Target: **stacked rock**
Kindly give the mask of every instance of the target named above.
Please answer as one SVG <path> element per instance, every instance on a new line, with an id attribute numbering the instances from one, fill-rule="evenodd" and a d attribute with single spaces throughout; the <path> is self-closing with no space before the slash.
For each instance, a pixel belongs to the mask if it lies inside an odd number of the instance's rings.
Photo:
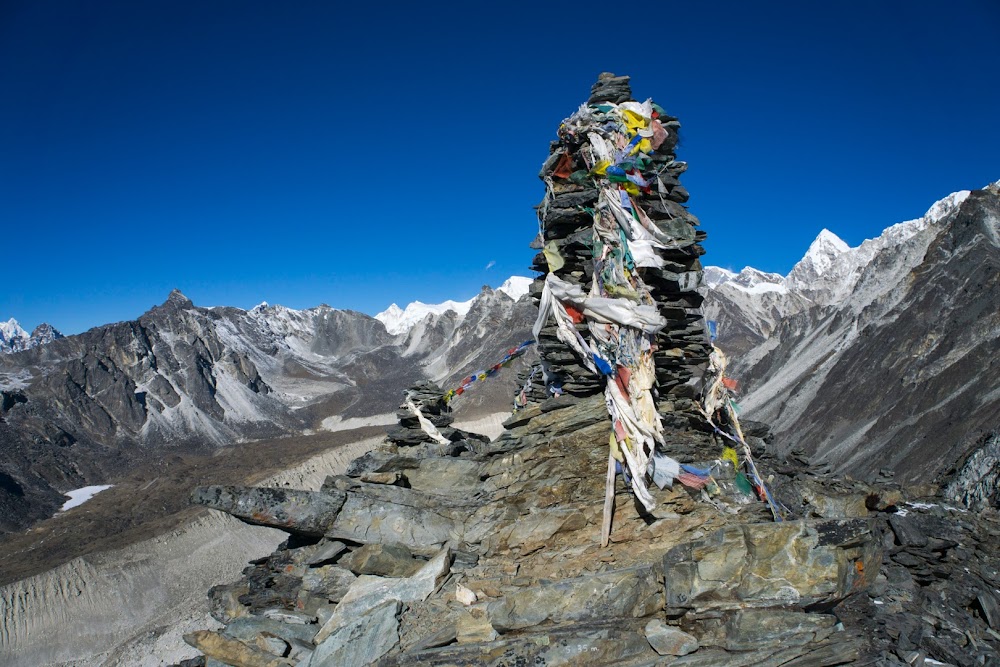
<path id="1" fill-rule="evenodd" d="M 703 232 L 695 230 L 699 220 L 683 206 L 689 195 L 678 179 L 688 166 L 674 157 L 680 123 L 652 102 L 640 104 L 632 100 L 628 77 L 601 74 L 586 105 L 564 121 L 539 176 L 547 185 L 546 197 L 538 208 L 541 233 L 534 246 L 542 250 L 535 258 L 532 268 L 545 274 L 536 280 L 531 293 L 540 300 L 549 273 L 593 296 L 622 297 L 636 301 L 641 297 L 622 289 L 616 294 L 595 267 L 608 258 L 595 255 L 599 250 L 608 253 L 608 245 L 600 240 L 601 217 L 606 231 L 627 238 L 622 260 L 629 277 L 645 284 L 666 324 L 652 336 L 658 411 L 665 420 L 681 426 L 698 419 L 693 401 L 711 349 L 699 309 L 702 299 L 697 290 L 700 281 Z M 550 392 L 585 396 L 601 392 L 607 379 L 594 371 L 560 338 L 556 320 L 550 317 L 536 332 Z M 588 325 L 574 316 L 575 331 L 588 340 Z M 633 230 L 621 214 L 634 221 Z"/>
<path id="2" fill-rule="evenodd" d="M 396 414 L 399 424 L 387 429 L 387 439 L 391 446 L 408 448 L 410 456 L 431 455 L 463 456 L 479 450 L 490 438 L 451 427 L 454 417 L 450 408 L 444 399 L 445 392 L 436 384 L 430 381 L 421 381 L 406 390 L 403 401 Z"/>
<path id="3" fill-rule="evenodd" d="M 440 433 L 443 437 L 450 440 L 457 431 L 449 426 L 455 421 L 450 409 L 443 399 L 444 393 L 440 386 L 430 381 L 421 381 L 405 391 L 405 397 L 396 414 L 400 425 L 388 428 L 387 436 L 392 443 L 402 446 L 411 446 L 434 441 L 433 437 L 422 427 L 419 418 L 407 405 L 407 401 L 411 402 L 420 412 Z"/>
<path id="4" fill-rule="evenodd" d="M 545 384 L 552 394 L 583 398 L 603 392 L 611 423 L 603 537 L 604 544 L 610 536 L 616 471 L 622 471 L 636 498 L 650 512 L 657 504 L 645 481 L 650 474 L 659 487 L 682 477 L 680 462 L 671 457 L 665 429 L 696 425 L 711 428 L 697 399 L 707 380 L 712 349 L 699 308 L 703 299 L 697 291 L 701 278 L 702 232 L 695 231 L 699 221 L 682 205 L 689 197 L 677 178 L 687 167 L 674 156 L 679 122 L 650 100 L 640 103 L 632 99 L 628 78 L 602 73 L 587 103 L 562 122 L 540 174 L 548 189 L 538 211 L 541 232 L 534 245 L 541 249 L 532 268 L 546 273 L 532 285 L 540 309 L 533 331 L 539 344 Z"/>

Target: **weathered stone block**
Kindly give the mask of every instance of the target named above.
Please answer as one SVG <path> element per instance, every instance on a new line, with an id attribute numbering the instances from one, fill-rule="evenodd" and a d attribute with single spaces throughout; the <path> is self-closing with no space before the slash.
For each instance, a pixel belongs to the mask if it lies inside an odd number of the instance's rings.
<path id="1" fill-rule="evenodd" d="M 363 546 L 339 560 L 340 565 L 359 575 L 363 574 L 390 577 L 408 577 L 417 571 L 426 562 L 412 558 L 412 554 L 406 547 L 399 545 L 370 544 Z"/>
<path id="2" fill-rule="evenodd" d="M 491 625 L 502 632 L 534 626 L 546 622 L 560 623 L 590 621 L 613 618 L 636 618 L 649 615 L 661 608 L 663 603 L 656 572 L 653 567 L 637 567 L 524 587 L 510 587 L 503 589 L 503 599 L 488 603 L 487 610 Z"/>
<path id="3" fill-rule="evenodd" d="M 196 488 L 191 497 L 192 503 L 226 512 L 250 524 L 273 527 L 292 533 L 315 536 L 322 536 L 333 523 L 344 503 L 345 495 L 341 492 L 316 492 L 286 489 L 233 486 L 207 486 Z"/>
<path id="4" fill-rule="evenodd" d="M 711 608 L 726 609 L 752 607 L 831 605 L 874 582 L 881 559 L 881 548 L 867 519 L 792 522 L 732 525 L 719 530 L 703 539 L 673 548 L 664 558 L 666 605 L 670 609 Z"/>

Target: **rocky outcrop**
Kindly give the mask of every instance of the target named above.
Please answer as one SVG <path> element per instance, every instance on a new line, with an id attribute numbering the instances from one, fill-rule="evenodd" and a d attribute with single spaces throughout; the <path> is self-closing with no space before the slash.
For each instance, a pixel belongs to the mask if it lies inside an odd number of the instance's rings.
<path id="1" fill-rule="evenodd" d="M 778 458 L 761 437 L 747 436 L 780 501 L 800 518 L 774 523 L 765 505 L 741 489 L 730 466 L 717 466 L 711 492 L 682 487 L 656 489 L 657 511 L 645 514 L 620 484 L 615 497 L 615 529 L 607 548 L 599 542 L 603 494 L 599 479 L 606 461 L 607 418 L 599 396 L 582 399 L 562 395 L 514 415 L 496 441 L 449 456 L 437 443 L 386 444 L 355 461 L 345 475 L 328 478 L 322 491 L 343 507 L 325 519 L 321 538 L 313 513 L 300 526 L 281 520 L 292 536 L 281 549 L 245 570 L 243 581 L 212 589 L 214 616 L 226 626 L 217 637 L 260 651 L 265 639 L 280 639 L 269 658 L 299 665 L 338 665 L 347 655 L 365 665 L 503 665 L 518 661 L 582 665 L 870 664 L 900 666 L 925 656 L 956 665 L 991 664 L 998 656 L 996 588 L 1000 563 L 995 547 L 1000 529 L 995 512 L 976 517 L 926 497 L 935 489 L 833 479 L 809 469 L 801 456 Z M 668 431 L 683 462 L 704 466 L 719 449 L 710 436 L 687 428 Z M 275 496 L 268 515 L 287 516 L 298 500 Z M 761 425 L 749 424 L 747 430 L 768 437 Z M 258 491 L 245 490 L 248 502 L 258 503 Z"/>
<path id="2" fill-rule="evenodd" d="M 956 469 L 947 479 L 944 495 L 953 502 L 960 503 L 968 509 L 979 512 L 988 508 L 1000 509 L 1000 434 L 991 433 L 984 436 L 973 450 L 959 461 Z"/>
<path id="3" fill-rule="evenodd" d="M 555 397 L 509 420 L 509 430 L 488 446 L 453 457 L 430 451 L 433 445 L 385 445 L 353 463 L 346 476 L 328 478 L 324 493 L 349 495 L 338 517 L 328 519 L 323 537 L 307 537 L 315 529 L 284 525 L 294 536 L 282 549 L 247 569 L 243 582 L 212 590 L 216 617 L 228 626 L 219 635 L 258 648 L 261 637 L 278 636 L 286 647 L 274 655 L 302 665 L 338 663 L 308 655 L 363 655 L 361 665 L 508 664 L 512 660 L 544 660 L 548 664 L 653 664 L 664 655 L 684 665 L 811 664 L 912 664 L 912 656 L 936 657 L 960 666 L 996 656 L 994 597 L 998 559 L 990 547 L 998 538 L 996 518 L 967 516 L 938 503 L 915 501 L 934 489 L 840 481 L 815 474 L 799 458 L 776 459 L 760 438 L 749 437 L 780 498 L 803 518 L 774 524 L 764 505 L 738 488 L 733 471 L 721 468 L 714 478 L 719 489 L 711 496 L 681 487 L 657 491 L 658 509 L 652 516 L 639 511 L 623 486 L 617 493 L 614 537 L 606 549 L 599 542 L 603 490 L 592 482 L 605 465 L 607 421 L 598 398 L 576 399 Z M 684 461 L 703 465 L 719 445 L 697 431 L 673 430 L 670 439 L 683 444 Z M 270 510 L 282 513 L 287 499 Z"/>

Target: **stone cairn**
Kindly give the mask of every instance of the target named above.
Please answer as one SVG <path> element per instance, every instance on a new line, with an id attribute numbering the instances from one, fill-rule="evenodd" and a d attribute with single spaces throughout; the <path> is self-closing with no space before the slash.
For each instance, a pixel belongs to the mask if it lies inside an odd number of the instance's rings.
<path id="1" fill-rule="evenodd" d="M 446 438 L 454 433 L 454 429 L 448 429 L 455 419 L 443 399 L 443 390 L 433 382 L 425 381 L 416 384 L 406 391 L 406 399 L 413 403 L 427 420 Z M 424 442 L 433 442 L 433 437 L 423 429 L 418 418 L 405 402 L 400 405 L 396 415 L 399 425 L 389 429 L 387 435 L 390 441 L 400 446 L 415 445 Z"/>
<path id="2" fill-rule="evenodd" d="M 405 391 L 404 402 L 400 405 L 396 414 L 399 424 L 387 430 L 387 440 L 396 446 L 405 447 L 423 446 L 422 452 L 428 448 L 437 453 L 455 455 L 476 447 L 483 442 L 487 442 L 489 438 L 450 427 L 454 420 L 453 414 L 445 399 L 445 393 L 440 386 L 430 381 L 421 381 Z"/>
<path id="3" fill-rule="evenodd" d="M 601 74 L 587 103 L 563 122 L 540 173 L 548 191 L 539 207 L 540 233 L 534 245 L 542 247 L 531 268 L 545 273 L 532 284 L 540 309 L 534 330 L 538 342 L 544 384 L 554 396 L 565 394 L 582 398 L 604 392 L 613 429 L 609 454 L 602 542 L 610 540 L 616 470 L 622 470 L 638 501 L 651 512 L 656 502 L 645 481 L 652 466 L 657 485 L 668 485 L 681 476 L 680 464 L 671 456 L 663 425 L 682 427 L 706 424 L 696 400 L 701 391 L 712 349 L 699 308 L 703 233 L 695 229 L 699 221 L 682 205 L 689 197 L 677 178 L 688 166 L 674 158 L 680 123 L 650 100 L 640 104 L 632 99 L 628 77 Z"/>
<path id="4" fill-rule="evenodd" d="M 703 300 L 698 290 L 705 233 L 696 229 L 700 221 L 683 206 L 690 195 L 677 179 L 688 167 L 674 155 L 680 123 L 657 106 L 650 104 L 650 145 L 635 155 L 623 150 L 617 165 L 601 168 L 601 160 L 592 143 L 592 134 L 627 141 L 627 135 L 611 121 L 611 109 L 601 105 L 632 103 L 629 77 L 601 74 L 586 105 L 563 124 L 538 177 L 547 184 L 547 195 L 539 207 L 540 235 L 533 246 L 541 250 L 534 259 L 532 269 L 543 273 L 533 284 L 532 294 L 539 300 L 549 271 L 589 294 L 594 282 L 594 211 L 598 207 L 602 188 L 628 194 L 641 227 L 656 244 L 658 259 L 636 267 L 667 324 L 653 336 L 659 413 L 667 420 L 677 420 L 680 426 L 701 422 L 694 404 L 711 349 L 699 308 Z M 538 333 L 538 343 L 550 390 L 583 397 L 604 391 L 605 378 L 585 367 L 578 356 L 558 337 L 556 321 L 550 317 Z M 586 337 L 589 333 L 584 323 L 575 326 Z"/>
<path id="5" fill-rule="evenodd" d="M 630 370 L 629 396 L 643 396 L 642 363 L 622 357 L 600 337 L 608 328 L 545 330 L 546 377 L 521 377 L 521 404 L 493 442 L 454 430 L 439 387 L 423 383 L 408 390 L 389 439 L 314 490 L 212 486 L 195 489 L 192 502 L 290 533 L 274 554 L 250 563 L 239 580 L 210 590 L 211 613 L 223 628 L 187 633 L 184 640 L 204 654 L 179 663 L 184 667 L 255 667 L 597 665 L 701 667 L 878 665 L 884 667 L 927 664 L 931 655 L 957 665 L 998 664 L 1000 560 L 995 548 L 999 524 L 960 517 L 944 506 L 911 502 L 928 495 L 926 488 L 878 487 L 816 475 L 798 453 L 781 459 L 769 452 L 767 426 L 744 421 L 742 433 L 778 501 L 793 511 L 777 522 L 721 457 L 719 433 L 689 426 L 702 415 L 694 401 L 706 349 L 693 308 L 698 299 L 680 274 L 697 272 L 697 238 L 682 206 L 658 194 L 682 195 L 665 181 L 653 203 L 676 214 L 655 224 L 677 226 L 669 267 L 643 267 L 642 284 L 670 283 L 655 293 L 655 313 L 666 322 L 647 339 L 618 329 L 618 337 L 651 343 L 638 358 L 655 358 L 656 408 L 665 418 L 656 439 L 682 465 L 710 471 L 711 484 L 651 486 L 652 510 L 639 503 L 634 485 L 619 484 L 628 466 L 609 467 L 609 385 L 620 383 L 599 364 Z M 571 287 L 549 283 L 536 290 L 541 305 L 555 288 L 586 317 L 599 317 L 605 302 L 586 301 L 573 287 L 593 284 L 587 272 L 594 265 L 569 232 L 547 238 L 567 263 L 555 275 Z M 593 205 L 593 188 L 573 182 L 577 164 L 555 166 L 566 153 L 581 153 L 567 133 L 543 174 L 552 174 L 553 200 L 572 194 Z M 602 76 L 591 103 L 628 99 L 627 78 Z M 541 214 L 545 230 L 555 229 L 552 210 L 579 217 L 581 210 L 551 204 Z M 663 156 L 663 175 L 674 178 L 681 168 Z M 608 486 L 614 529 L 609 536 L 598 530 L 608 519 Z M 585 248 L 587 221 L 572 222 Z"/>

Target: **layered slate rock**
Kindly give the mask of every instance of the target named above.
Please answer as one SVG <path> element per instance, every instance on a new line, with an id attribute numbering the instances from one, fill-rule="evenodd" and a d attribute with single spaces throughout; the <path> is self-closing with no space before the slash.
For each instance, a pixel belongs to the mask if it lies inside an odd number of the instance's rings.
<path id="1" fill-rule="evenodd" d="M 762 504 L 740 492 L 721 471 L 716 479 L 724 491 L 711 499 L 683 487 L 655 491 L 659 507 L 654 515 L 641 514 L 622 485 L 616 497 L 616 530 L 607 549 L 598 542 L 602 489 L 592 481 L 606 463 L 606 416 L 599 396 L 551 398 L 510 419 L 510 430 L 478 452 L 411 454 L 413 448 L 388 444 L 356 461 L 345 476 L 328 478 L 324 492 L 346 500 L 337 515 L 328 517 L 321 537 L 285 524 L 292 537 L 273 555 L 251 565 L 240 582 L 212 589 L 213 614 L 227 626 L 218 635 L 258 651 L 277 646 L 274 658 L 300 665 L 328 664 L 346 654 L 381 665 L 509 665 L 521 660 L 560 664 L 603 665 L 902 664 L 920 654 L 959 665 L 990 664 L 996 645 L 999 523 L 933 502 L 914 502 L 935 491 L 930 487 L 877 486 L 816 475 L 798 457 L 774 458 L 763 438 L 747 436 L 761 464 L 773 478 L 775 490 L 802 518 L 775 524 Z M 676 429 L 668 435 L 689 462 L 705 461 L 718 447 L 704 432 Z M 198 638 L 198 646 L 233 654 L 234 644 Z M 287 517 L 289 510 L 275 505 L 267 514 Z M 767 436 L 760 424 L 747 430 Z"/>

